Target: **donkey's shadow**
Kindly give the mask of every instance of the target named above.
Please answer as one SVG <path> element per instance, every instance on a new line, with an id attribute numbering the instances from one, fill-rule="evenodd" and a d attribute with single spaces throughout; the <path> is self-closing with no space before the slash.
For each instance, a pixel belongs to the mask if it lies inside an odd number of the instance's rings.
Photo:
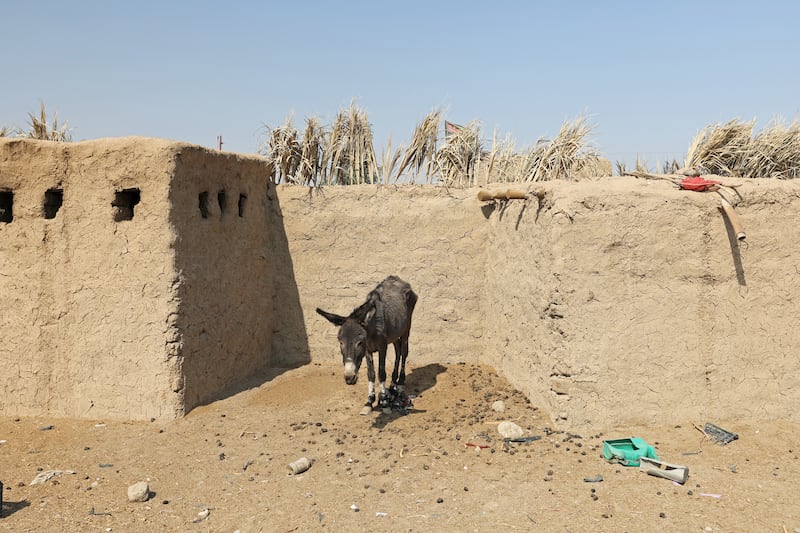
<path id="1" fill-rule="evenodd" d="M 435 363 L 412 369 L 408 374 L 406 378 L 406 391 L 413 396 L 420 395 L 433 387 L 436 383 L 438 375 L 446 371 L 446 367 L 438 363 Z M 391 413 L 380 412 L 373 422 L 373 427 L 380 429 L 384 428 L 387 424 L 405 414 L 392 411 Z M 408 409 L 406 414 L 410 415 L 425 411 L 412 408 Z"/>
<path id="2" fill-rule="evenodd" d="M 0 508 L 0 518 L 5 518 L 11 515 L 20 510 L 30 506 L 30 502 L 26 500 L 22 500 L 18 502 L 4 501 L 2 503 L 2 508 Z"/>

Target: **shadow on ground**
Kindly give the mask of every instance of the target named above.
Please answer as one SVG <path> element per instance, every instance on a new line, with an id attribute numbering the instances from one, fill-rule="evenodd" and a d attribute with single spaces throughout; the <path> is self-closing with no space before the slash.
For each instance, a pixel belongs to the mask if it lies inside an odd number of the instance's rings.
<path id="1" fill-rule="evenodd" d="M 10 516 L 16 512 L 30 506 L 30 502 L 26 500 L 23 500 L 18 502 L 4 501 L 2 504 L 2 509 L 0 513 L 0 518 L 4 518 Z"/>
<path id="2" fill-rule="evenodd" d="M 435 386 L 438 376 L 446 371 L 446 367 L 438 363 L 434 363 L 413 369 L 406 377 L 406 391 L 413 397 L 421 394 Z M 385 412 L 381 412 L 375 419 L 373 423 L 374 428 L 381 429 L 391 422 L 402 416 L 412 416 L 416 413 L 424 413 L 424 410 L 419 410 L 412 407 L 405 413 L 395 411 Z"/>

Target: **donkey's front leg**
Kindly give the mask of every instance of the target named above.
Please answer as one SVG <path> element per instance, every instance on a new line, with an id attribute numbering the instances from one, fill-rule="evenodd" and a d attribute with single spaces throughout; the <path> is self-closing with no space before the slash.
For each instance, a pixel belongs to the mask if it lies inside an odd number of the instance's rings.
<path id="1" fill-rule="evenodd" d="M 367 353 L 365 356 L 367 364 L 368 390 L 368 399 L 361 411 L 360 414 L 365 415 L 370 413 L 376 398 L 375 393 L 375 373 L 373 357 L 372 353 Z"/>
<path id="2" fill-rule="evenodd" d="M 386 377 L 387 379 L 385 364 L 387 352 L 387 345 L 385 344 L 379 348 L 378 371 L 378 375 L 380 386 L 379 405 L 384 408 L 388 408 L 390 405 L 392 400 L 387 393 L 386 386 Z"/>

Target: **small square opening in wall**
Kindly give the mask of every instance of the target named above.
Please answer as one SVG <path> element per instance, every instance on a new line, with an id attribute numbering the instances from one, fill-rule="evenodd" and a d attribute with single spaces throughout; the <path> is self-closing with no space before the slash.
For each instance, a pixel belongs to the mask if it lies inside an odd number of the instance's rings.
<path id="1" fill-rule="evenodd" d="M 209 214 L 209 193 L 206 191 L 199 193 L 198 200 L 199 204 L 199 208 L 202 218 L 208 218 Z"/>
<path id="2" fill-rule="evenodd" d="M 134 208 L 140 201 L 140 191 L 137 187 L 130 189 L 125 189 L 115 192 L 115 198 L 111 205 L 115 208 L 114 213 L 114 219 L 116 222 L 132 220 L 134 217 Z"/>
<path id="3" fill-rule="evenodd" d="M 11 223 L 13 220 L 13 191 L 6 189 L 2 189 L 0 192 L 0 222 L 5 223 Z"/>
<path id="4" fill-rule="evenodd" d="M 43 209 L 44 219 L 54 219 L 56 216 L 63 203 L 63 190 L 58 188 L 55 188 L 45 191 Z"/>
<path id="5" fill-rule="evenodd" d="M 245 208 L 247 200 L 247 196 L 244 194 L 240 194 L 239 196 L 238 207 L 238 216 L 240 217 L 244 217 Z"/>
<path id="6" fill-rule="evenodd" d="M 227 202 L 225 189 L 219 191 L 217 196 L 218 204 L 220 211 L 220 215 L 224 214 L 225 213 Z"/>

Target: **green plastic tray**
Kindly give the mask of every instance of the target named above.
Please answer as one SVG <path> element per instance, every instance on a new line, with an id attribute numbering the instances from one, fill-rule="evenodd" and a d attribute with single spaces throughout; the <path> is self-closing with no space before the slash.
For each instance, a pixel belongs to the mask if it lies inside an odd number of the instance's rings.
<path id="1" fill-rule="evenodd" d="M 602 453 L 604 458 L 611 462 L 618 463 L 624 466 L 639 466 L 641 457 L 645 457 L 658 460 L 656 453 L 654 448 L 641 438 L 632 437 L 630 438 L 604 441 Z"/>

